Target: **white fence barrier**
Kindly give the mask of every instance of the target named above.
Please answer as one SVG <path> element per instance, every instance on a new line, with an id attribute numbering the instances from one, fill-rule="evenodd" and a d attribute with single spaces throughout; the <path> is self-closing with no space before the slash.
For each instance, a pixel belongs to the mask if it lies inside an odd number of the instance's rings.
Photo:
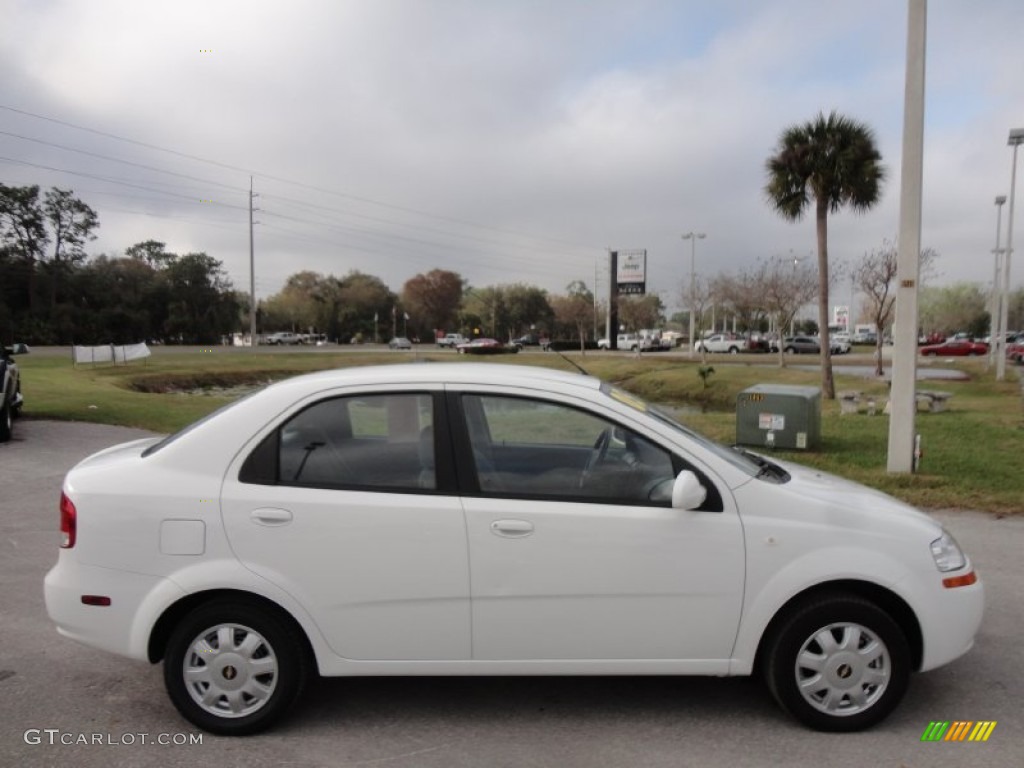
<path id="1" fill-rule="evenodd" d="M 73 346 L 72 351 L 74 364 L 88 364 L 110 362 L 116 362 L 126 363 L 130 361 L 148 358 L 152 353 L 145 343 L 128 345 Z"/>

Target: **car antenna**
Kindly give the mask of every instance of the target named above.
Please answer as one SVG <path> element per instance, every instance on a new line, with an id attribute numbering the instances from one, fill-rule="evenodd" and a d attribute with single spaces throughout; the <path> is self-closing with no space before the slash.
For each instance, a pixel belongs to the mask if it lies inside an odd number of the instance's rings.
<path id="1" fill-rule="evenodd" d="M 554 347 L 549 346 L 549 349 L 554 352 L 565 361 L 571 365 L 575 368 L 582 374 L 588 376 L 592 375 L 587 371 L 580 365 L 571 359 L 562 354 L 559 350 L 552 348 Z"/>

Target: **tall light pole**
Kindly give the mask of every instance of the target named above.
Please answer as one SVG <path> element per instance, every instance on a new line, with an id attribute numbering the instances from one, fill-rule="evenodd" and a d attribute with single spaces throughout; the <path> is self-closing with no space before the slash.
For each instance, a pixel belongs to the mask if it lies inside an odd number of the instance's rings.
<path id="1" fill-rule="evenodd" d="M 1001 288 L 1002 298 L 1002 305 L 1000 309 L 999 335 L 997 342 L 996 378 L 999 382 L 1005 379 L 1006 356 L 1004 351 L 1005 337 L 1008 321 L 1009 288 L 1011 268 L 1013 233 L 1017 152 L 1019 145 L 1024 142 L 1024 128 L 1010 129 L 1008 141 L 1008 145 L 1013 147 L 1013 154 L 1011 174 L 1011 184 L 1009 202 L 1007 243 L 1003 265 L 1003 280 Z"/>
<path id="2" fill-rule="evenodd" d="M 682 235 L 682 240 L 691 240 L 690 298 L 689 315 L 689 353 L 691 358 L 695 355 L 695 326 L 694 307 L 696 303 L 695 264 L 695 254 L 696 240 L 706 238 L 706 233 L 691 232 Z"/>
<path id="3" fill-rule="evenodd" d="M 995 198 L 995 204 L 997 208 L 997 218 L 996 241 L 994 252 L 994 275 L 991 301 L 990 340 L 990 350 L 988 367 L 990 368 L 996 357 L 997 350 L 1000 346 L 998 342 L 1000 331 L 1002 297 L 1000 287 L 1000 256 L 1002 252 L 1000 247 L 1001 229 L 1001 209 L 1006 200 L 1006 196 L 1000 195 Z"/>

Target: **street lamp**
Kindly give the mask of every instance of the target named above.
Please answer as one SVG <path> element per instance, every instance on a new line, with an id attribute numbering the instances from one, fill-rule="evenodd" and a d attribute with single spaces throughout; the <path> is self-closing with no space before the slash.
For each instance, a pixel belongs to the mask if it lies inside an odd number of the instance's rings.
<path id="1" fill-rule="evenodd" d="M 1002 302 L 1000 313 L 999 333 L 996 366 L 997 364 L 996 378 L 999 382 L 1005 379 L 1006 356 L 1003 350 L 1008 319 L 1009 289 L 1011 266 L 1013 234 L 1017 151 L 1020 144 L 1024 142 L 1024 128 L 1010 129 L 1008 141 L 1008 145 L 1013 147 L 1013 155 L 1011 171 L 1011 185 L 1009 201 L 1007 245 L 1003 265 L 1003 280 L 1001 288 Z"/>
<path id="2" fill-rule="evenodd" d="M 995 204 L 997 208 L 997 219 L 996 242 L 994 250 L 994 274 L 991 303 L 990 338 L 990 352 L 988 365 L 989 369 L 996 358 L 999 347 L 1002 297 L 1000 287 L 1000 256 L 1002 252 L 1000 247 L 1001 229 L 1001 209 L 1007 198 L 1004 194 L 995 198 Z"/>
<path id="3" fill-rule="evenodd" d="M 694 355 L 695 349 L 695 327 L 694 306 L 696 302 L 695 269 L 695 254 L 696 240 L 706 238 L 706 233 L 697 233 L 692 231 L 682 235 L 682 239 L 691 241 L 690 296 L 689 319 L 689 352 L 691 359 Z"/>

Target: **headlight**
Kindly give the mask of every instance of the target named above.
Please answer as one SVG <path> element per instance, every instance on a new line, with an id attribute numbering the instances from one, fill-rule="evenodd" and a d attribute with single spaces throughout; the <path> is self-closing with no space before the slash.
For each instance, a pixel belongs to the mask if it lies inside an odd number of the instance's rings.
<path id="1" fill-rule="evenodd" d="M 966 563 L 966 558 L 954 538 L 947 532 L 943 531 L 942 536 L 931 543 L 930 548 L 937 567 L 940 572 L 947 572 L 962 568 Z"/>

